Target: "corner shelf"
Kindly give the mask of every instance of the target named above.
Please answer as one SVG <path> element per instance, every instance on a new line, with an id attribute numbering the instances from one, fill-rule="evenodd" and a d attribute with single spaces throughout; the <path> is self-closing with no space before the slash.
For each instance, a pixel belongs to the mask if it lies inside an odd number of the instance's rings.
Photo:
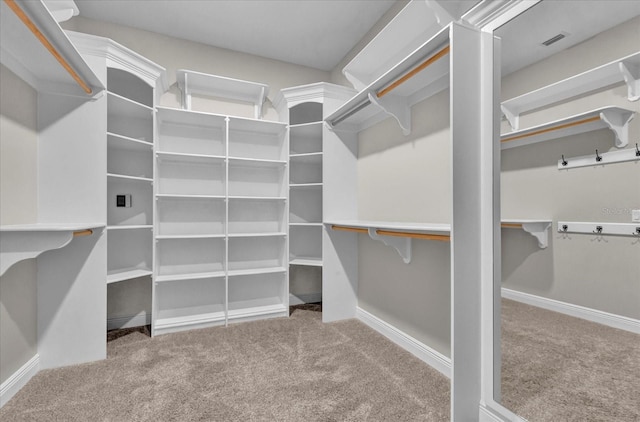
<path id="1" fill-rule="evenodd" d="M 329 116 L 325 120 L 333 130 L 361 131 L 381 121 L 389 115 L 395 118 L 400 126 L 404 135 L 408 135 L 411 131 L 411 106 L 449 87 L 449 57 L 450 25 L 441 30 L 393 67 L 353 97 Z"/>
<path id="2" fill-rule="evenodd" d="M 189 70 L 181 69 L 177 71 L 177 82 L 179 87 L 183 94 L 183 108 L 191 111 L 191 96 L 194 94 L 204 95 L 226 99 L 251 103 L 254 105 L 254 117 L 257 119 L 262 117 L 262 107 L 269 90 L 269 86 L 265 84 L 241 80 L 197 72 Z"/>
<path id="3" fill-rule="evenodd" d="M 629 122 L 635 117 L 635 112 L 617 107 L 608 106 L 533 127 L 507 133 L 501 135 L 501 149 L 508 149 L 587 132 L 605 128 L 611 129 L 615 136 L 615 146 L 621 148 L 628 145 L 629 135 Z"/>
<path id="4" fill-rule="evenodd" d="M 121 269 L 109 271 L 107 274 L 107 284 L 110 284 L 128 280 L 152 275 L 152 271 L 148 269 L 132 268 L 126 269 Z"/>
<path id="5" fill-rule="evenodd" d="M 0 276 L 16 263 L 23 260 L 35 258 L 44 252 L 50 250 L 59 249 L 69 244 L 76 236 L 92 235 L 94 230 L 104 228 L 105 224 L 92 223 L 80 224 L 53 224 L 35 223 L 37 224 L 6 225 L 0 226 L 0 268 Z"/>
<path id="6" fill-rule="evenodd" d="M 543 249 L 548 246 L 548 236 L 552 221 L 550 220 L 525 220 L 507 219 L 503 219 L 501 223 L 501 228 L 514 229 L 512 228 L 521 229 L 535 237 L 538 242 L 539 248 Z"/>
<path id="7" fill-rule="evenodd" d="M 66 64 L 76 74 L 77 79 L 59 62 L 10 7 L 4 0 L 1 4 L 0 41 L 2 63 L 40 92 L 48 92 L 74 96 L 89 100 L 97 97 L 105 88 L 102 83 L 83 58 L 42 1 L 21 1 L 16 4 L 41 33 Z M 81 86 L 80 81 L 86 86 Z"/>
<path id="8" fill-rule="evenodd" d="M 598 90 L 617 83 L 627 83 L 628 93 L 627 97 L 629 101 L 637 101 L 640 97 L 640 75 L 638 70 L 640 66 L 640 52 L 624 57 L 587 71 L 519 96 L 502 102 L 501 107 L 503 112 L 513 129 L 517 131 L 519 127 L 519 116 L 526 112 L 558 102 L 564 101 L 584 94 Z"/>

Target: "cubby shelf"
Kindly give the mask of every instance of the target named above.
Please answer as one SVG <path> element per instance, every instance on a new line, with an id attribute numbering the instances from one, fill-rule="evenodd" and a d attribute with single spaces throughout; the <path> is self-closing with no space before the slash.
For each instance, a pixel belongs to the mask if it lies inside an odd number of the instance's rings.
<path id="1" fill-rule="evenodd" d="M 120 269 L 108 271 L 107 276 L 107 284 L 115 283 L 152 275 L 152 271 L 148 269 L 134 268 L 128 268 L 124 269 Z"/>
<path id="2" fill-rule="evenodd" d="M 293 183 L 288 186 L 291 188 L 320 188 L 324 185 L 321 183 L 303 183 L 293 184 Z"/>
<path id="3" fill-rule="evenodd" d="M 279 304 L 274 305 L 270 305 L 249 307 L 243 307 L 242 309 L 232 310 L 228 310 L 228 319 L 230 320 L 246 318 L 251 318 L 261 316 L 272 315 L 279 316 L 284 316 L 288 314 L 288 309 L 285 305 Z"/>
<path id="4" fill-rule="evenodd" d="M 611 106 L 601 108 L 525 129 L 506 133 L 501 135 L 501 149 L 507 149 L 517 147 L 587 132 L 605 128 L 611 129 L 615 136 L 615 146 L 619 148 L 625 147 L 628 143 L 629 135 L 629 122 L 635 117 L 635 112 L 617 107 Z"/>
<path id="5" fill-rule="evenodd" d="M 309 153 L 306 153 L 292 154 L 291 153 L 289 157 L 291 161 L 302 162 L 316 162 L 321 163 L 322 161 L 323 153 L 321 152 L 313 152 Z"/>
<path id="6" fill-rule="evenodd" d="M 372 82 L 324 120 L 335 130 L 343 130 L 359 132 L 379 122 L 390 115 L 396 119 L 405 135 L 409 134 L 411 130 L 411 106 L 449 87 L 449 51 L 450 25 L 438 32 L 389 70 Z"/>
<path id="7" fill-rule="evenodd" d="M 523 113 L 555 103 L 571 99 L 606 87 L 615 84 L 625 82 L 628 88 L 628 93 L 627 97 L 629 101 L 637 101 L 640 97 L 640 81 L 637 70 L 640 66 L 640 51 L 619 59 L 538 89 L 502 102 L 501 107 L 503 112 L 513 129 L 517 131 L 519 127 L 519 116 Z"/>
<path id="8" fill-rule="evenodd" d="M 153 328 L 156 334 L 228 323 L 229 317 L 228 308 L 255 318 L 262 316 L 261 309 L 271 315 L 267 305 L 278 303 L 281 309 L 288 306 L 283 292 L 287 285 L 287 269 L 282 267 L 287 248 L 286 216 L 288 212 L 286 192 L 288 170 L 286 156 L 288 149 L 286 125 L 282 123 L 158 107 L 158 147 L 156 151 L 157 176 L 156 209 L 157 226 L 156 243 L 155 311 L 158 316 Z M 203 84 L 221 82 L 215 75 L 196 75 Z M 193 72 L 182 73 L 188 85 Z M 179 281 L 175 286 L 168 282 Z"/>
<path id="9" fill-rule="evenodd" d="M 319 222 L 315 223 L 311 222 L 307 223 L 289 223 L 289 226 L 294 227 L 322 227 L 323 225 L 323 223 Z"/>

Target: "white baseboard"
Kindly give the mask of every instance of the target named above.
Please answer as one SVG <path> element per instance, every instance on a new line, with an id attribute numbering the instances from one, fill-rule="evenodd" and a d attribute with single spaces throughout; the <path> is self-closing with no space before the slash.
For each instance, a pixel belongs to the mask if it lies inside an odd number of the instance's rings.
<path id="1" fill-rule="evenodd" d="M 636 334 L 640 334 L 640 320 L 635 319 L 613 314 L 606 312 L 585 307 L 542 297 L 505 288 L 502 288 L 502 297 L 534 306 L 579 318 L 598 323 L 611 327 L 631 332 Z"/>
<path id="2" fill-rule="evenodd" d="M 145 312 L 135 315 L 131 316 L 108 318 L 107 321 L 107 330 L 108 330 L 137 327 L 151 324 L 151 315 Z"/>
<path id="3" fill-rule="evenodd" d="M 308 303 L 316 303 L 322 301 L 322 292 L 313 292 L 315 293 L 299 294 L 296 295 L 292 294 L 289 295 L 289 304 L 290 306 Z"/>
<path id="4" fill-rule="evenodd" d="M 386 322 L 357 306 L 356 313 L 356 318 L 368 326 L 386 337 L 390 340 L 411 353 L 449 378 L 451 378 L 451 360 L 447 357 Z"/>
<path id="5" fill-rule="evenodd" d="M 0 386 L 0 408 L 4 406 L 18 391 L 26 385 L 29 380 L 39 372 L 39 355 L 36 354 L 4 382 Z"/>

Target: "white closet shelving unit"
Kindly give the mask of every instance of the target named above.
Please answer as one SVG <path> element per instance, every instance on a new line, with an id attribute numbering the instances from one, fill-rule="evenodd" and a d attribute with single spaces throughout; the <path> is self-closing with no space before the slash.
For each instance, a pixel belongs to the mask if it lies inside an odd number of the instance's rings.
<path id="1" fill-rule="evenodd" d="M 290 303 L 318 302 L 322 300 L 321 271 L 323 261 L 322 257 L 323 205 L 324 186 L 323 137 L 324 126 L 323 119 L 340 105 L 354 95 L 355 91 L 344 87 L 326 83 L 318 83 L 283 89 L 274 101 L 281 119 L 289 124 L 289 149 L 288 153 L 289 165 L 289 231 L 290 241 L 288 265 L 299 267 L 290 270 Z"/>
<path id="2" fill-rule="evenodd" d="M 495 128 L 482 122 L 494 121 L 498 77 L 494 72 L 492 49 L 495 41 L 491 35 L 452 22 L 445 28 L 433 28 L 433 35 L 420 39 L 419 45 L 392 63 L 348 101 L 324 119 L 330 129 L 325 130 L 324 168 L 332 170 L 323 174 L 326 194 L 324 198 L 323 265 L 323 322 L 363 316 L 358 307 L 358 234 L 365 233 L 394 247 L 409 262 L 412 239 L 451 240 L 451 362 L 444 364 L 439 354 L 421 351 L 430 350 L 425 344 L 415 348 L 416 340 L 384 321 L 371 325 L 434 366 L 448 373 L 452 380 L 452 420 L 474 420 L 478 417 L 481 371 L 481 298 L 488 294 L 481 286 L 494 286 L 494 267 L 487 268 L 484 263 L 492 262 L 495 255 L 493 239 L 500 235 L 500 223 L 496 213 L 491 212 L 494 181 L 499 179 L 497 165 L 492 161 L 497 155 L 497 145 L 494 141 Z M 447 88 L 450 88 L 450 115 L 452 175 L 452 224 L 433 224 L 426 222 L 369 222 L 358 219 L 357 170 L 359 132 L 390 116 L 396 120 L 405 135 L 411 132 L 411 106 Z M 399 41 L 397 46 L 376 53 L 384 58 L 392 57 L 404 45 Z M 499 295 L 498 289 L 494 287 L 490 295 Z"/>
<path id="3" fill-rule="evenodd" d="M 106 81 L 107 93 L 96 106 L 97 110 L 92 117 L 84 117 L 98 123 L 94 129 L 100 134 L 99 149 L 104 159 L 100 181 L 95 184 L 102 187 L 99 191 L 104 197 L 96 204 L 103 207 L 102 215 L 106 222 L 106 284 L 113 288 L 116 283 L 152 283 L 154 276 L 154 205 L 155 174 L 154 151 L 156 144 L 155 104 L 168 87 L 164 68 L 129 49 L 107 38 L 68 31 L 68 35 L 80 52 L 91 60 L 92 65 Z M 118 204 L 118 196 L 127 196 L 126 204 Z M 152 317 L 147 314 L 147 322 Z"/>
<path id="4" fill-rule="evenodd" d="M 253 98 L 256 109 L 262 103 L 266 85 L 246 82 L 188 71 L 178 71 L 178 80 L 185 96 L 184 110 L 157 107 L 158 130 L 159 136 L 156 151 L 156 271 L 152 330 L 154 335 L 251 319 L 288 315 L 286 255 L 288 251 L 287 214 L 287 133 L 285 124 L 255 119 L 249 119 L 190 110 L 189 96 L 194 93 L 235 100 Z"/>
<path id="5" fill-rule="evenodd" d="M 152 276 L 153 218 L 153 186 L 154 168 L 153 163 L 154 133 L 154 88 L 133 74 L 116 68 L 107 67 L 107 233 L 108 253 L 107 264 L 108 268 L 107 279 L 108 284 Z M 127 207 L 117 205 L 117 195 L 131 195 L 131 200 Z"/>

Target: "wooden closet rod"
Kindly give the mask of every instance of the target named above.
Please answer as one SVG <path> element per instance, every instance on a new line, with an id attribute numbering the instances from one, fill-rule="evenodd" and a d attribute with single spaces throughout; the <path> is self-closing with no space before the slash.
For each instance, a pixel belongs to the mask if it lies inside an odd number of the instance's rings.
<path id="1" fill-rule="evenodd" d="M 420 233 L 404 232 L 394 231 L 390 230 L 376 229 L 376 234 L 383 236 L 404 237 L 427 240 L 450 241 L 450 235 L 440 235 Z M 355 232 L 360 233 L 367 234 L 369 233 L 367 229 L 361 228 L 348 227 L 344 226 L 333 225 L 330 227 L 334 230 L 340 231 Z"/>
<path id="2" fill-rule="evenodd" d="M 506 228 L 522 228 L 522 224 L 516 223 L 501 223 L 501 227 Z"/>
<path id="3" fill-rule="evenodd" d="M 73 233 L 73 237 L 88 236 L 93 234 L 93 230 L 89 229 L 85 229 L 87 230 L 83 230 L 75 231 Z"/>
<path id="4" fill-rule="evenodd" d="M 515 136 L 501 140 L 501 142 L 505 142 L 512 141 L 532 136 L 554 131 L 571 127 L 600 120 L 600 116 L 595 116 L 581 120 L 560 125 L 554 127 L 543 129 L 529 133 Z"/>
<path id="5" fill-rule="evenodd" d="M 450 49 L 450 45 L 448 45 L 442 49 L 409 72 L 378 92 L 376 95 L 379 99 L 380 98 L 387 94 L 420 72 L 426 68 L 430 65 L 449 53 Z"/>
<path id="6" fill-rule="evenodd" d="M 15 0 L 4 0 L 5 2 L 11 9 L 50 53 L 62 66 L 78 84 L 87 94 L 92 94 L 92 89 L 80 77 L 50 42 L 43 33 L 39 30 L 35 24 L 18 5 Z"/>

